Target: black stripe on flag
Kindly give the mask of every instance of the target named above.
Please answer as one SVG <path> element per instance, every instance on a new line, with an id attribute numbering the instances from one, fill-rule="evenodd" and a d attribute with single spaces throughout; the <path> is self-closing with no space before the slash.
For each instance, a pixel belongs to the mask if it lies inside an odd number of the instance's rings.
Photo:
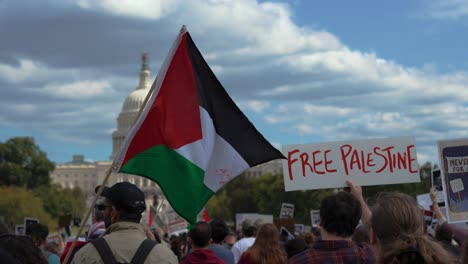
<path id="1" fill-rule="evenodd" d="M 285 158 L 282 153 L 272 146 L 254 126 L 242 112 L 230 97 L 212 71 L 202 56 L 189 34 L 187 32 L 187 46 L 197 85 L 199 103 L 209 114 L 214 123 L 215 129 L 218 135 L 228 142 L 243 158 L 248 163 L 250 167 L 275 159 Z"/>

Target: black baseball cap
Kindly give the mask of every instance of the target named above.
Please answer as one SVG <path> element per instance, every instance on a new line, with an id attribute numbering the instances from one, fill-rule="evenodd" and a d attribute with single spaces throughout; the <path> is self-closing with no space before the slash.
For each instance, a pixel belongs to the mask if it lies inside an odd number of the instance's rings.
<path id="1" fill-rule="evenodd" d="M 128 182 L 122 182 L 114 184 L 112 187 L 105 186 L 101 194 L 101 196 L 108 198 L 113 206 L 118 210 L 122 210 L 131 213 L 142 213 L 146 208 L 145 198 L 145 194 L 135 185 Z M 100 187 L 99 185 L 95 189 L 95 193 L 97 193 Z"/>

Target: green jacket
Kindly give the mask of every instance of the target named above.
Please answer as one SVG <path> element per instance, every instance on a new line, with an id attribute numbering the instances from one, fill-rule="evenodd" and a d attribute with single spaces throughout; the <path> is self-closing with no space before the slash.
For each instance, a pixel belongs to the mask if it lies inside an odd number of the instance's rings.
<path id="1" fill-rule="evenodd" d="M 111 225 L 106 231 L 105 235 L 103 236 L 111 249 L 116 261 L 122 263 L 130 263 L 130 262 L 141 243 L 147 238 L 142 225 L 129 222 L 118 222 Z M 174 264 L 178 263 L 177 258 L 170 249 L 158 243 L 152 250 L 144 263 L 147 264 L 153 263 L 170 264 Z M 91 243 L 89 243 L 82 247 L 75 255 L 71 263 L 76 264 L 86 263 L 87 264 L 102 264 L 103 262 L 99 254 L 95 248 Z"/>

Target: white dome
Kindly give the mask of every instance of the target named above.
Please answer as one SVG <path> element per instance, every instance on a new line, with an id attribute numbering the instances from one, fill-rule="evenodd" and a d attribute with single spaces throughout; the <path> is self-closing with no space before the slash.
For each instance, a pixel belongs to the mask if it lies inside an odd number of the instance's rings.
<path id="1" fill-rule="evenodd" d="M 135 90 L 129 95 L 127 97 L 124 102 L 122 109 L 122 113 L 138 111 L 142 105 L 150 89 L 146 88 L 147 89 L 139 89 Z"/>

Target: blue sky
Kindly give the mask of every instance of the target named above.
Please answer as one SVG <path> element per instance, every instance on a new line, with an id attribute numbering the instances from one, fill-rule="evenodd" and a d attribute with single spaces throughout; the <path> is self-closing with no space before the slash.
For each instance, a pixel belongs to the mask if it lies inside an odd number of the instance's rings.
<path id="1" fill-rule="evenodd" d="M 88 160 L 108 160 L 112 150 L 111 133 L 116 127 L 116 119 L 125 98 L 137 86 L 141 51 L 150 52 L 152 78 L 156 74 L 181 25 L 185 24 L 202 53 L 234 100 L 263 134 L 275 145 L 322 142 L 398 136 L 415 136 L 419 162 L 437 162 L 436 140 L 468 137 L 468 35 L 468 0 L 368 1 L 311 1 L 197 0 L 191 1 L 125 0 L 27 1 L 0 0 L 0 128 L 0 142 L 15 136 L 32 136 L 53 161 L 60 163 L 70 160 L 73 154 L 84 154 Z"/>

